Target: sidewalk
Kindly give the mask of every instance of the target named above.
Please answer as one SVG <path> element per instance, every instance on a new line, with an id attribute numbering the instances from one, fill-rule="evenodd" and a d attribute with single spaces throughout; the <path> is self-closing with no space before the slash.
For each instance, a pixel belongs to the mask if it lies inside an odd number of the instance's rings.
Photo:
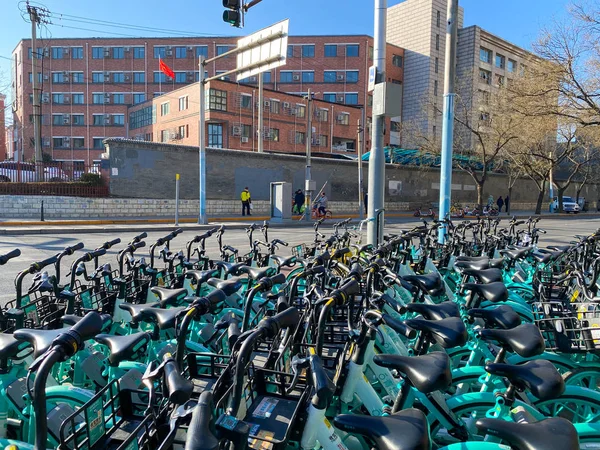
<path id="1" fill-rule="evenodd" d="M 175 227 L 173 218 L 159 217 L 141 217 L 137 218 L 114 218 L 79 220 L 47 220 L 42 222 L 38 220 L 8 219 L 0 222 L 0 235 L 56 234 L 83 233 L 125 232 L 136 230 L 143 231 L 172 231 Z M 228 229 L 243 229 L 252 223 L 261 223 L 268 219 L 271 227 L 296 227 L 311 226 L 315 222 L 299 221 L 299 216 L 294 216 L 292 220 L 284 222 L 271 221 L 269 216 L 249 216 L 251 217 L 233 216 L 209 217 L 209 225 L 199 225 L 196 217 L 185 217 L 179 219 L 179 227 L 189 230 L 203 230 L 210 229 L 224 223 Z M 593 211 L 575 215 L 569 214 L 551 214 L 547 212 L 541 214 L 542 219 L 552 219 L 575 220 L 600 218 L 600 212 Z M 391 212 L 386 214 L 386 223 L 392 223 L 413 222 L 419 220 L 432 220 L 426 217 L 417 218 L 410 212 Z M 332 220 L 325 221 L 322 226 L 326 228 L 330 227 L 335 221 L 350 218 L 356 223 L 359 217 L 357 213 L 335 214 Z M 533 211 L 513 211 L 509 217 L 505 213 L 499 216 L 504 221 L 514 216 L 521 220 L 534 216 Z M 474 219 L 474 217 L 467 217 L 463 219 L 452 219 L 457 222 Z"/>

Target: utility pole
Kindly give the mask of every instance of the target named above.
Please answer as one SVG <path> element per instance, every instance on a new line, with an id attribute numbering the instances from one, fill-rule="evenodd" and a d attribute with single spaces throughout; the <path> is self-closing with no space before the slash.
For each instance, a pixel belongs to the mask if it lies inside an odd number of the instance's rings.
<path id="1" fill-rule="evenodd" d="M 258 73 L 259 81 L 258 106 L 258 128 L 257 132 L 258 146 L 258 152 L 262 154 L 264 150 L 263 147 L 263 130 L 264 132 L 263 123 L 263 110 L 264 106 L 263 93 L 263 73 Z"/>
<path id="2" fill-rule="evenodd" d="M 199 211 L 198 224 L 207 224 L 206 207 L 206 155 L 205 124 L 206 102 L 205 93 L 206 85 L 204 75 L 205 65 L 206 65 L 204 57 L 200 55 L 199 68 L 199 97 L 200 101 L 199 110 Z"/>
<path id="3" fill-rule="evenodd" d="M 36 173 L 36 181 L 43 181 L 44 170 L 41 164 L 43 159 L 42 155 L 41 138 L 41 108 L 40 101 L 41 94 L 38 85 L 38 59 L 36 27 L 41 21 L 37 8 L 27 4 L 27 10 L 31 22 L 32 30 L 32 73 L 33 95 L 33 110 L 34 132 L 34 153 Z"/>
<path id="4" fill-rule="evenodd" d="M 364 220 L 364 209 L 363 200 L 364 196 L 363 187 L 363 179 L 362 156 L 362 137 L 364 129 L 361 124 L 361 120 L 359 118 L 357 121 L 357 134 L 358 170 L 358 191 L 359 199 L 358 203 L 359 209 L 359 214 L 360 220 Z"/>
<path id="5" fill-rule="evenodd" d="M 372 116 L 371 151 L 369 159 L 368 192 L 368 218 L 376 218 L 376 211 L 384 208 L 385 162 L 383 143 L 384 115 Z M 386 46 L 386 24 L 387 0 L 375 0 L 374 29 L 374 41 L 373 64 L 377 70 L 376 83 L 385 82 Z M 369 221 L 367 229 L 367 240 L 369 244 L 378 245 L 383 235 L 383 216 L 380 221 Z"/>
<path id="6" fill-rule="evenodd" d="M 312 200 L 311 196 L 312 192 L 311 165 L 311 155 L 312 133 L 312 111 L 311 113 L 312 95 L 310 87 L 307 94 L 307 121 L 306 144 L 306 159 L 305 192 L 306 205 L 305 210 L 305 221 L 311 221 L 312 215 Z"/>
<path id="7" fill-rule="evenodd" d="M 452 165 L 453 143 L 454 108 L 455 92 L 455 68 L 457 36 L 458 0 L 450 0 L 448 4 L 447 17 L 446 49 L 445 66 L 444 97 L 443 113 L 440 185 L 439 210 L 439 219 L 444 220 L 450 211 L 451 197 Z M 446 237 L 446 225 L 439 228 L 438 242 L 444 244 Z"/>

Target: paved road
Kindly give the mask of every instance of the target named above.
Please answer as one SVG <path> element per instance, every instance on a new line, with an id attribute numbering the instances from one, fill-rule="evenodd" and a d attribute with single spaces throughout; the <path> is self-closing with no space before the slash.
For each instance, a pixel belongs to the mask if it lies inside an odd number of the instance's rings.
<path id="1" fill-rule="evenodd" d="M 126 243 L 144 228 L 133 227 L 130 233 L 86 233 L 82 229 L 73 230 L 73 235 L 47 235 L 41 234 L 17 236 L 0 236 L 0 255 L 18 247 L 23 252 L 21 256 L 0 267 L 0 304 L 14 298 L 15 292 L 13 280 L 16 274 L 33 262 L 39 261 L 51 256 L 68 246 L 83 242 L 86 250 L 92 250 L 100 246 L 103 242 L 119 237 Z M 548 220 L 540 222 L 540 226 L 548 231 L 540 245 L 549 245 L 559 243 L 568 243 L 574 235 L 591 233 L 600 227 L 600 218 L 569 218 L 558 220 Z M 314 235 L 310 227 L 292 227 L 278 228 L 272 227 L 269 231 L 269 237 L 282 239 L 293 245 L 311 241 Z M 250 250 L 246 233 L 242 230 L 228 230 L 224 236 L 224 242 L 244 252 Z M 188 230 L 177 237 L 172 244 L 171 249 L 183 249 L 188 239 L 200 233 Z M 386 231 L 392 232 L 402 229 L 409 229 L 416 221 L 411 218 L 387 225 Z M 109 251 L 103 260 L 112 264 L 116 268 L 116 253 L 124 246 L 120 244 Z M 152 226 L 145 228 L 149 232 L 146 240 L 149 244 L 167 232 L 151 232 Z M 71 263 L 76 256 L 64 257 L 62 266 L 63 280 Z M 213 237 L 206 244 L 210 255 L 217 255 L 217 244 Z M 24 289 L 30 285 L 30 278 L 25 278 Z M 291 248 L 283 248 L 281 254 L 289 253 Z M 144 248 L 141 254 L 148 255 L 148 249 Z M 324 229 L 325 235 L 331 230 Z"/>

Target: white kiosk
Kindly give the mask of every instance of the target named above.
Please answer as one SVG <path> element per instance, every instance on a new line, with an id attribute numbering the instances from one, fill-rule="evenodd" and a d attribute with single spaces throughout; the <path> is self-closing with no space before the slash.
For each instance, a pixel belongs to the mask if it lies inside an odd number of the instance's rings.
<path id="1" fill-rule="evenodd" d="M 291 220 L 292 210 L 292 184 L 287 182 L 270 182 L 270 189 L 271 221 L 280 222 L 287 220 Z"/>

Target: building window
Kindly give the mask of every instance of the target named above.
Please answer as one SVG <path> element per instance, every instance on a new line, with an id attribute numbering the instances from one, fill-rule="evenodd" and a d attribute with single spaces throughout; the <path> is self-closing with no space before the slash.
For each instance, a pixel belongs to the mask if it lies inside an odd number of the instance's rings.
<path id="1" fill-rule="evenodd" d="M 92 75 L 92 83 L 103 83 L 105 78 L 103 72 L 93 72 Z"/>
<path id="2" fill-rule="evenodd" d="M 490 64 L 491 64 L 492 60 L 492 51 L 486 48 L 482 47 L 480 49 L 480 61 Z"/>
<path id="3" fill-rule="evenodd" d="M 183 111 L 188 109 L 188 96 L 184 96 L 179 98 L 179 111 Z"/>
<path id="4" fill-rule="evenodd" d="M 438 95 L 438 80 L 434 80 L 434 84 L 433 95 L 436 96 Z"/>
<path id="5" fill-rule="evenodd" d="M 329 110 L 327 109 L 316 109 L 315 114 L 315 115 L 320 122 L 327 122 L 328 120 L 328 114 Z"/>
<path id="6" fill-rule="evenodd" d="M 133 104 L 137 104 L 141 103 L 145 101 L 145 93 L 134 93 L 133 96 Z"/>
<path id="7" fill-rule="evenodd" d="M 349 83 L 357 83 L 359 80 L 359 71 L 346 71 L 346 82 Z"/>
<path id="8" fill-rule="evenodd" d="M 124 48 L 122 47 L 113 47 L 112 50 L 113 59 L 124 59 Z"/>
<path id="9" fill-rule="evenodd" d="M 359 45 L 357 44 L 348 44 L 350 45 L 346 45 L 346 56 L 349 57 L 358 57 L 359 55 Z"/>
<path id="10" fill-rule="evenodd" d="M 435 57 L 435 64 L 434 69 L 435 73 L 438 73 L 439 69 L 439 58 L 437 57 Z"/>
<path id="11" fill-rule="evenodd" d="M 288 45 L 287 50 L 287 58 L 290 58 L 294 57 L 294 46 L 292 45 Z"/>
<path id="12" fill-rule="evenodd" d="M 306 107 L 303 105 L 297 105 L 296 109 L 297 111 L 296 115 L 297 115 L 298 118 L 304 118 L 306 115 Z"/>
<path id="13" fill-rule="evenodd" d="M 175 75 L 175 83 L 181 84 L 186 83 L 187 79 L 187 77 L 186 72 L 176 72 Z"/>
<path id="14" fill-rule="evenodd" d="M 195 54 L 196 58 L 200 58 L 201 56 L 205 58 L 208 58 L 208 46 L 197 46 L 196 48 L 196 52 Z"/>
<path id="15" fill-rule="evenodd" d="M 64 118 L 62 114 L 53 114 L 52 117 L 52 124 L 55 126 L 60 126 L 64 125 Z"/>
<path id="16" fill-rule="evenodd" d="M 438 10 L 436 14 L 436 21 L 437 27 L 440 27 L 441 25 L 441 14 L 439 10 Z"/>
<path id="17" fill-rule="evenodd" d="M 84 104 L 84 94 L 80 93 L 76 93 L 78 94 L 72 94 L 71 98 L 73 104 Z"/>
<path id="18" fill-rule="evenodd" d="M 393 54 L 392 63 L 395 67 L 397 67 L 401 68 L 403 63 L 402 56 Z"/>
<path id="19" fill-rule="evenodd" d="M 269 71 L 262 73 L 263 81 L 263 83 L 271 83 L 271 75 L 272 75 L 270 71 Z"/>
<path id="20" fill-rule="evenodd" d="M 162 72 L 153 72 L 154 78 L 153 80 L 155 84 L 156 83 L 166 82 L 167 79 L 165 74 Z"/>
<path id="21" fill-rule="evenodd" d="M 55 83 L 64 83 L 65 81 L 65 77 L 64 73 L 60 72 L 53 72 L 52 75 L 52 82 Z"/>
<path id="22" fill-rule="evenodd" d="M 169 102 L 165 102 L 160 105 L 161 106 L 160 110 L 161 112 L 161 116 L 165 116 L 169 114 L 170 107 L 170 103 Z"/>
<path id="23" fill-rule="evenodd" d="M 314 57 L 315 55 L 315 45 L 302 45 L 302 57 Z"/>
<path id="24" fill-rule="evenodd" d="M 42 73 L 40 72 L 38 72 L 38 83 L 42 83 Z M 32 83 L 33 81 L 33 77 L 31 72 L 27 75 L 29 75 L 29 83 Z"/>
<path id="25" fill-rule="evenodd" d="M 216 48 L 216 52 L 217 56 L 221 55 L 228 52 L 230 49 L 231 48 L 227 45 L 217 45 Z"/>
<path id="26" fill-rule="evenodd" d="M 73 148 L 77 149 L 84 148 L 85 146 L 85 139 L 82 137 L 72 137 L 71 140 Z"/>
<path id="27" fill-rule="evenodd" d="M 335 71 L 324 71 L 324 76 L 323 81 L 326 83 L 334 83 L 336 82 L 336 78 L 337 72 Z"/>
<path id="28" fill-rule="evenodd" d="M 186 130 L 187 125 L 183 125 L 178 127 L 178 135 L 179 139 L 182 139 L 187 137 Z"/>
<path id="29" fill-rule="evenodd" d="M 93 140 L 93 148 L 96 149 L 102 149 L 103 147 L 103 143 L 104 137 L 94 137 Z"/>
<path id="30" fill-rule="evenodd" d="M 525 65 L 521 64 L 520 63 L 519 70 L 519 74 L 520 76 L 524 76 L 526 72 L 527 68 Z"/>
<path id="31" fill-rule="evenodd" d="M 252 133 L 252 127 L 249 125 L 242 124 L 242 131 L 241 136 L 246 138 L 250 138 Z"/>
<path id="32" fill-rule="evenodd" d="M 504 76 L 500 75 L 496 75 L 496 84 L 499 86 L 503 86 L 505 81 L 505 80 Z"/>
<path id="33" fill-rule="evenodd" d="M 367 105 L 368 107 L 372 107 L 373 103 L 373 95 L 371 94 L 369 94 L 367 100 Z"/>
<path id="34" fill-rule="evenodd" d="M 327 57 L 337 57 L 337 45 L 335 44 L 325 44 L 324 49 L 324 56 Z"/>
<path id="35" fill-rule="evenodd" d="M 53 104 L 63 104 L 64 102 L 64 94 L 60 93 L 54 93 L 56 94 L 52 94 L 52 100 Z"/>
<path id="36" fill-rule="evenodd" d="M 161 137 L 160 141 L 163 143 L 164 143 L 168 142 L 170 133 L 169 132 L 168 130 L 161 130 Z"/>
<path id="37" fill-rule="evenodd" d="M 52 47 L 52 59 L 63 59 L 63 48 L 61 47 Z"/>
<path id="38" fill-rule="evenodd" d="M 495 64 L 497 68 L 504 69 L 505 67 L 505 58 L 504 56 L 500 54 L 496 54 L 495 63 Z"/>
<path id="39" fill-rule="evenodd" d="M 313 83 L 314 81 L 314 72 L 312 71 L 310 72 L 302 72 L 302 82 L 305 83 Z"/>
<path id="40" fill-rule="evenodd" d="M 350 105 L 354 105 L 358 104 L 358 94 L 356 93 L 349 93 L 345 94 L 345 103 Z"/>
<path id="41" fill-rule="evenodd" d="M 306 133 L 304 132 L 296 131 L 295 134 L 295 144 L 304 144 L 306 140 Z"/>
<path id="42" fill-rule="evenodd" d="M 77 126 L 81 126 L 85 125 L 85 121 L 84 114 L 73 114 L 71 120 L 72 125 Z"/>
<path id="43" fill-rule="evenodd" d="M 61 137 L 53 137 L 53 147 L 56 148 L 67 148 L 69 147 L 65 144 L 67 143 L 65 139 Z"/>
<path id="44" fill-rule="evenodd" d="M 105 103 L 104 98 L 105 98 L 104 93 L 93 93 L 93 104 L 103 104 Z"/>
<path id="45" fill-rule="evenodd" d="M 223 124 L 208 124 L 208 147 L 223 148 Z"/>
<path id="46" fill-rule="evenodd" d="M 283 83 L 289 83 L 293 82 L 293 72 L 289 71 L 281 71 L 280 74 L 280 82 Z"/>
<path id="47" fill-rule="evenodd" d="M 154 57 L 155 59 L 164 58 L 166 54 L 166 48 L 163 46 L 155 46 L 154 49 Z"/>
<path id="48" fill-rule="evenodd" d="M 134 72 L 133 75 L 133 82 L 136 83 L 144 83 L 145 81 L 145 72 Z"/>
<path id="49" fill-rule="evenodd" d="M 241 108 L 250 109 L 252 109 L 252 97 L 253 96 L 249 95 L 242 94 L 240 97 L 240 104 Z"/>
<path id="50" fill-rule="evenodd" d="M 133 47 L 133 58 L 136 59 L 144 59 L 145 57 L 145 47 Z"/>
<path id="51" fill-rule="evenodd" d="M 479 72 L 480 81 L 481 81 L 487 84 L 491 84 L 491 72 L 488 71 L 483 69 L 480 69 Z"/>
<path id="52" fill-rule="evenodd" d="M 96 126 L 101 126 L 105 124 L 104 115 L 102 114 L 93 114 L 93 125 Z"/>
<path id="53" fill-rule="evenodd" d="M 334 103 L 336 102 L 336 93 L 324 93 L 323 96 L 323 100 L 326 101 Z"/>
<path id="54" fill-rule="evenodd" d="M 129 128 L 133 130 L 139 128 L 151 125 L 156 123 L 156 106 L 147 106 L 129 114 Z"/>
<path id="55" fill-rule="evenodd" d="M 280 102 L 277 100 L 275 100 L 271 99 L 270 104 L 270 112 L 273 114 L 279 114 L 280 110 Z"/>
<path id="56" fill-rule="evenodd" d="M 124 72 L 113 72 L 112 75 L 112 79 L 113 83 L 124 83 L 125 79 L 125 77 Z"/>
<path id="57" fill-rule="evenodd" d="M 225 91 L 214 89 L 210 89 L 209 94 L 209 110 L 227 111 L 227 92 Z"/>
<path id="58" fill-rule="evenodd" d="M 123 94 L 115 93 L 117 94 L 113 94 L 113 103 L 116 104 L 125 104 L 125 99 L 124 94 Z"/>
<path id="59" fill-rule="evenodd" d="M 436 125 L 433 125 L 432 130 L 433 137 L 434 141 L 435 141 L 437 133 L 437 129 Z"/>
<path id="60" fill-rule="evenodd" d="M 322 147 L 326 147 L 327 145 L 327 135 L 320 135 L 314 140 L 314 144 L 312 145 L 316 145 Z"/>
<path id="61" fill-rule="evenodd" d="M 337 118 L 336 122 L 341 125 L 349 125 L 349 120 L 350 114 L 348 113 L 340 113 L 337 117 Z"/>
<path id="62" fill-rule="evenodd" d="M 79 84 L 85 83 L 84 82 L 84 73 L 82 72 L 72 72 L 71 75 L 71 79 L 72 83 Z"/>
<path id="63" fill-rule="evenodd" d="M 113 124 L 119 126 L 124 126 L 124 114 L 113 114 L 112 116 L 113 120 Z"/>
<path id="64" fill-rule="evenodd" d="M 187 47 L 176 47 L 175 50 L 175 57 L 176 59 L 180 59 L 187 58 Z"/>
<path id="65" fill-rule="evenodd" d="M 480 90 L 479 89 L 479 94 L 481 103 L 484 104 L 489 104 L 490 97 L 490 93 L 486 91 Z"/>
<path id="66" fill-rule="evenodd" d="M 436 34 L 435 46 L 436 50 L 440 50 L 440 35 L 438 34 Z"/>
<path id="67" fill-rule="evenodd" d="M 71 50 L 71 55 L 72 59 L 83 59 L 83 47 L 72 47 Z"/>
<path id="68" fill-rule="evenodd" d="M 279 129 L 271 128 L 269 131 L 269 136 L 270 140 L 275 142 L 279 142 Z"/>
<path id="69" fill-rule="evenodd" d="M 507 67 L 507 71 L 513 73 L 515 72 L 517 64 L 516 61 L 512 60 L 513 59 L 508 59 Z"/>
<path id="70" fill-rule="evenodd" d="M 103 59 L 104 57 L 104 48 L 102 47 L 92 47 L 92 58 L 95 59 Z"/>

